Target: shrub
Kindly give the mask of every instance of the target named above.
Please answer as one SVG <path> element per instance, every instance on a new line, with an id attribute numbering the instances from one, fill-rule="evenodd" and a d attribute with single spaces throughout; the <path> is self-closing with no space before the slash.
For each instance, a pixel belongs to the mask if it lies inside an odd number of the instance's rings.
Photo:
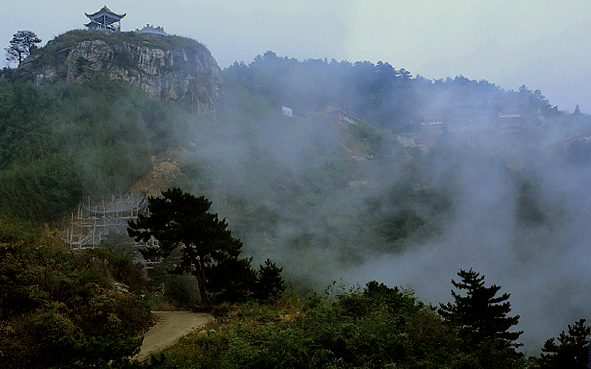
<path id="1" fill-rule="evenodd" d="M 57 367 L 105 367 L 109 361 L 124 362 L 138 350 L 141 341 L 132 337 L 147 328 L 150 320 L 150 312 L 145 302 L 141 297 L 114 289 L 112 275 L 121 274 L 117 267 L 129 267 L 120 257 L 104 250 L 99 250 L 94 253 L 69 250 L 56 235 L 44 233 L 5 218 L 0 218 L 0 351 L 2 355 L 2 365 L 7 362 L 10 367 L 42 368 Z M 116 263 L 105 263 L 105 258 Z"/>

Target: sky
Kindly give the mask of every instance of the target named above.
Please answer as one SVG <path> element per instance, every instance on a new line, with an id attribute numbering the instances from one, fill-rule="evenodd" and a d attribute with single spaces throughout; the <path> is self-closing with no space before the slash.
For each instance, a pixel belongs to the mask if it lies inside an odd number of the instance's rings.
<path id="1" fill-rule="evenodd" d="M 223 69 L 235 61 L 248 63 L 269 49 L 281 56 L 293 57 L 299 60 L 312 59 L 383 62 L 429 79 L 437 79 L 462 75 L 473 80 L 486 80 L 508 90 L 525 85 L 531 90 L 540 90 L 558 109 L 572 112 L 578 103 L 584 113 L 591 113 L 591 69 L 588 62 L 591 51 L 591 8 L 586 0 L 565 0 L 561 2 L 546 0 L 329 0 L 215 0 L 159 0 L 98 2 L 85 0 L 38 1 L 34 0 L 4 1 L 0 29 L 0 43 L 6 47 L 15 32 L 21 29 L 33 30 L 45 42 L 69 30 L 83 28 L 87 20 L 84 13 L 93 13 L 105 5 L 115 12 L 128 14 L 122 21 L 122 31 L 130 31 L 148 24 L 164 27 L 168 33 L 194 38 L 207 46 Z"/>

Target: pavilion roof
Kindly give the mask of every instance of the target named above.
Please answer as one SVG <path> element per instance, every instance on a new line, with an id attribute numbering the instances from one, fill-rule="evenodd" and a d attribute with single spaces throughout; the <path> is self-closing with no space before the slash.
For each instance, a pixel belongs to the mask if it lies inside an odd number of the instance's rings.
<path id="1" fill-rule="evenodd" d="M 85 13 L 86 16 L 92 20 L 99 20 L 100 18 L 100 23 L 110 24 L 119 21 L 126 16 L 126 13 L 121 15 L 113 12 L 106 5 L 98 11 L 92 14 Z"/>

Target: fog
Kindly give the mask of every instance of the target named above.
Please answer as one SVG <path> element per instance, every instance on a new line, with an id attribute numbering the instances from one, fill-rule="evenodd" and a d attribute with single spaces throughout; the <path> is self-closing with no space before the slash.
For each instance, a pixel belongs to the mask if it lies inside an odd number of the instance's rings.
<path id="1" fill-rule="evenodd" d="M 588 272 L 591 255 L 588 245 L 591 238 L 589 207 L 591 198 L 588 188 L 591 178 L 590 162 L 567 155 L 565 137 L 586 127 L 555 124 L 513 134 L 499 131 L 494 127 L 468 132 L 448 132 L 439 137 L 438 145 L 427 152 L 403 146 L 391 136 L 381 157 L 370 156 L 349 139 L 351 131 L 320 114 L 304 119 L 284 117 L 279 106 L 262 114 L 226 116 L 208 124 L 196 123 L 192 149 L 184 152 L 183 163 L 201 174 L 189 190 L 207 195 L 213 202 L 213 210 L 226 218 L 232 230 L 245 244 L 245 254 L 254 257 L 254 266 L 270 258 L 283 267 L 286 278 L 304 290 L 321 289 L 335 280 L 362 286 L 372 280 L 413 289 L 420 300 L 437 305 L 451 300 L 452 279 L 458 280 L 457 271 L 471 268 L 484 275 L 486 284 L 502 286 L 500 293 L 510 293 L 511 315 L 521 315 L 518 330 L 524 330 L 520 340 L 528 354 L 536 355 L 546 339 L 556 336 L 577 320 L 590 317 L 588 306 L 591 278 Z M 395 239 L 386 231 L 403 210 L 424 218 L 425 223 L 402 237 Z M 410 198 L 396 194 L 405 189 L 411 188 Z M 442 210 L 428 201 L 446 203 Z"/>
<path id="2" fill-rule="evenodd" d="M 487 285 L 494 284 L 502 286 L 501 293 L 511 293 L 512 313 L 521 315 L 519 327 L 524 333 L 520 340 L 530 352 L 539 348 L 545 338 L 556 336 L 570 324 L 581 318 L 589 318 L 589 295 L 591 278 L 589 274 L 589 193 L 587 185 L 590 173 L 588 169 L 561 170 L 555 167 L 540 168 L 543 197 L 550 200 L 561 214 L 547 214 L 553 219 L 538 226 L 524 227 L 519 224 L 515 209 L 515 188 L 508 181 L 500 166 L 481 165 L 477 162 L 464 162 L 460 180 L 465 186 L 455 201 L 457 211 L 440 239 L 423 243 L 401 255 L 381 255 L 348 272 L 347 280 L 352 282 L 376 279 L 391 285 L 409 285 L 423 301 L 435 304 L 450 300 L 451 279 L 458 281 L 457 270 L 473 268 L 486 276 Z"/>

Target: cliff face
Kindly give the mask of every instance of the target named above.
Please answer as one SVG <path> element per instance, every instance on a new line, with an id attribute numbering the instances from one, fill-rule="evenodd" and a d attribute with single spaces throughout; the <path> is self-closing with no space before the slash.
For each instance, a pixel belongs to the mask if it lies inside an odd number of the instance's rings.
<path id="1" fill-rule="evenodd" d="M 206 47 L 193 40 L 176 36 L 149 35 L 130 33 L 109 33 L 98 31 L 71 31 L 51 41 L 43 48 L 36 51 L 19 69 L 33 78 L 36 84 L 53 83 L 62 79 L 71 82 L 81 82 L 101 75 L 114 79 L 122 80 L 136 86 L 153 95 L 166 100 L 174 100 L 189 104 L 201 114 L 214 115 L 220 97 L 222 80 L 219 66 Z"/>

